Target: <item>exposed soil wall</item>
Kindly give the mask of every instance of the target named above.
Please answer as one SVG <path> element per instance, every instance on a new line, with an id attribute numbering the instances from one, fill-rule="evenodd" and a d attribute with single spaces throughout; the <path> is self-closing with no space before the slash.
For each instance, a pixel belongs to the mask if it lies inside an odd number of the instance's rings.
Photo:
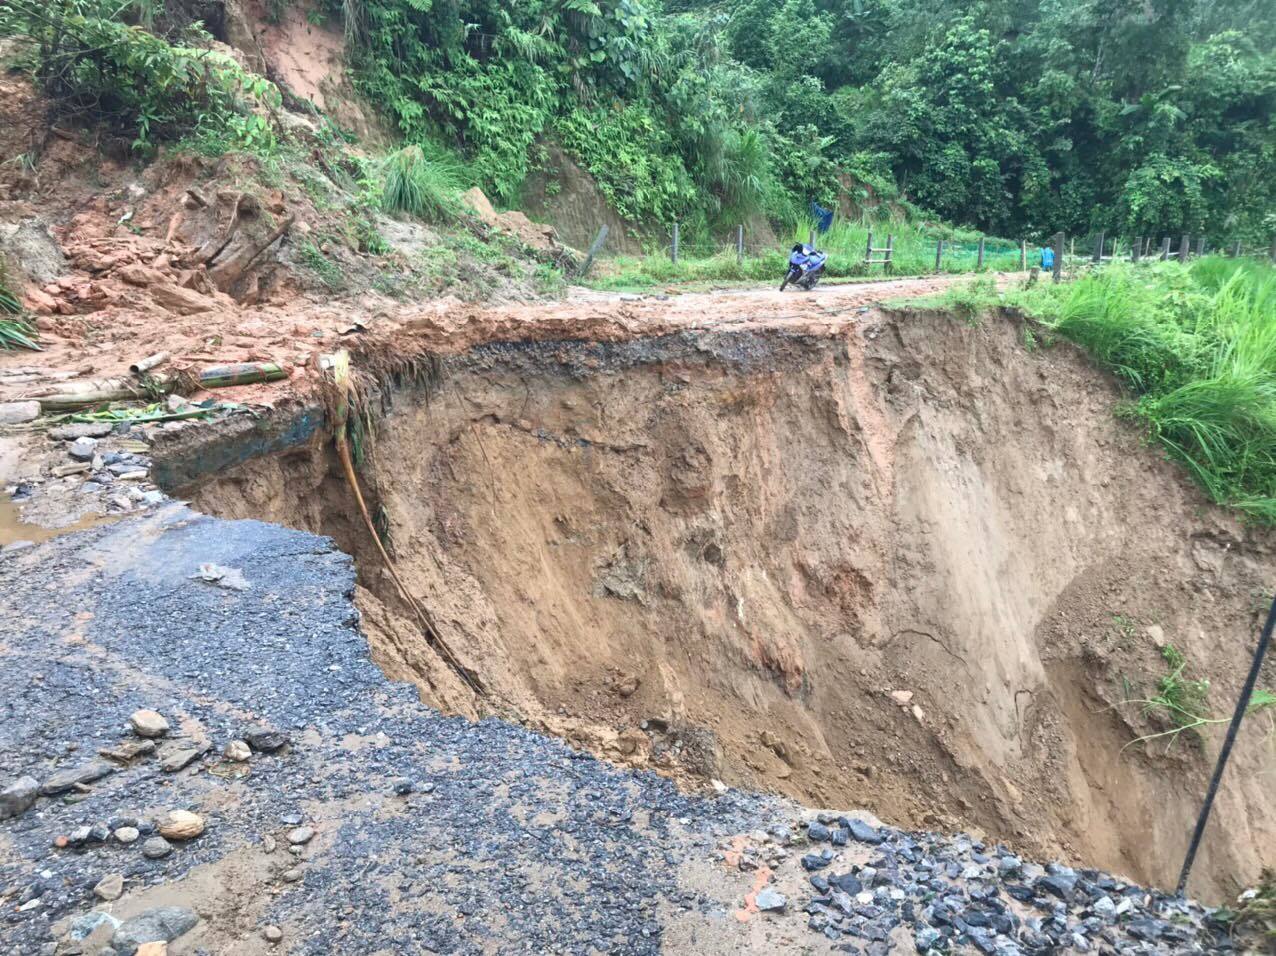
<path id="1" fill-rule="evenodd" d="M 1172 641 L 1212 683 L 1215 711 L 1230 712 L 1276 563 L 1270 539 L 1216 509 L 1111 412 L 1117 392 L 1068 347 L 1028 353 L 1009 319 L 972 327 L 940 315 L 868 313 L 842 337 L 768 332 L 690 333 L 606 344 L 567 342 L 481 346 L 444 361 L 437 390 L 397 395 L 362 473 L 408 587 L 430 607 L 449 643 L 491 693 L 478 705 L 412 625 L 369 547 L 329 451 L 317 444 L 243 465 L 194 492 L 196 506 L 222 516 L 266 518 L 332 534 L 359 559 L 364 630 L 389 675 L 416 682 L 426 700 L 453 711 L 515 714 L 619 761 L 788 794 L 817 805 L 862 805 L 895 824 L 977 829 L 1037 853 L 1054 853 L 1163 885 L 1173 881 L 1212 755 L 1181 740 L 1169 755 L 1124 745 L 1157 727 L 1120 698 L 1145 692 L 1164 671 L 1157 642 Z M 1246 725 L 1193 885 L 1202 897 L 1218 899 L 1276 855 L 1270 721 Z"/>

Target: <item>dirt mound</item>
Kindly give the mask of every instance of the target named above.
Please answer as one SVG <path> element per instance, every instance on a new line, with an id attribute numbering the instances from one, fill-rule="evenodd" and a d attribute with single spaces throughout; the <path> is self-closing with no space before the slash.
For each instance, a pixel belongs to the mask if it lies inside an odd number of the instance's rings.
<path id="1" fill-rule="evenodd" d="M 1069 347 L 1029 354 L 1006 319 L 976 328 L 933 314 L 891 318 L 872 311 L 840 335 L 754 329 L 589 341 L 483 344 L 442 361 L 437 391 L 398 394 L 362 472 L 380 524 L 411 590 L 428 604 L 453 648 L 489 691 L 477 702 L 419 635 L 370 549 L 329 453 L 320 447 L 255 462 L 202 488 L 194 501 L 213 514 L 267 518 L 330 533 L 359 559 L 364 628 L 386 673 L 418 684 L 426 701 L 460 713 L 509 712 L 618 761 L 784 793 L 818 805 L 863 805 L 890 822 L 926 827 L 973 826 L 1039 854 L 1057 853 L 1162 885 L 1172 880 L 1204 782 L 1206 757 L 1183 744 L 1168 756 L 1124 745 L 1150 729 L 1134 705 L 1112 707 L 1163 674 L 1157 641 L 1171 640 L 1213 684 L 1217 711 L 1233 700 L 1274 560 L 1270 539 L 1208 506 L 1177 469 L 1138 447 L 1138 436 L 1110 415 L 1116 393 Z M 1251 878 L 1276 845 L 1272 792 L 1259 784 L 1270 758 L 1256 721 L 1239 748 L 1198 871 L 1197 891 L 1218 897 Z"/>

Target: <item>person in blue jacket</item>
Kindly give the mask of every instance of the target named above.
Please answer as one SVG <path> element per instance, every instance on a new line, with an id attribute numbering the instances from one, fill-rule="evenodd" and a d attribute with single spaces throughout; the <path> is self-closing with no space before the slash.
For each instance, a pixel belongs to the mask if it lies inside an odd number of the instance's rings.
<path id="1" fill-rule="evenodd" d="M 1049 247 L 1043 247 L 1040 251 L 1041 267 L 1042 271 L 1052 271 L 1054 266 L 1055 258 L 1055 254 L 1053 249 Z"/>

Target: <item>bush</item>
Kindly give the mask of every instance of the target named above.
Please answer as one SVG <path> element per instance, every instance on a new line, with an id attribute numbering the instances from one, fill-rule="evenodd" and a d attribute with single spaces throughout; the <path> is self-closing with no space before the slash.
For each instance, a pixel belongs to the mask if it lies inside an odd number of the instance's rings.
<path id="1" fill-rule="evenodd" d="M 131 138 L 133 149 L 146 149 L 161 139 L 173 139 L 195 131 L 215 131 L 240 145 L 257 149 L 268 148 L 274 144 L 274 132 L 267 118 L 252 111 L 256 107 L 272 109 L 279 103 L 279 91 L 266 79 L 244 71 L 231 57 L 213 50 L 174 45 L 138 26 L 127 25 L 120 17 L 128 7 L 99 0 L 8 0 L 0 6 L 0 35 L 22 36 L 35 42 L 34 75 L 51 100 L 54 112 L 105 126 L 111 133 Z M 192 39 L 207 40 L 207 35 L 197 30 Z"/>
<path id="2" fill-rule="evenodd" d="M 460 178 L 456 170 L 445 162 L 427 158 L 421 145 L 410 145 L 387 157 L 383 170 L 382 205 L 388 211 L 399 211 L 434 222 L 444 221 L 455 215 Z"/>

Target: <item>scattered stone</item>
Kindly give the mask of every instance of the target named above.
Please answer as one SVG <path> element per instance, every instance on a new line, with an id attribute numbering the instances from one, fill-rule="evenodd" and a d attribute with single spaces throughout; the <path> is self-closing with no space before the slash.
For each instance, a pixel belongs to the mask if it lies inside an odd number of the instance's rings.
<path id="1" fill-rule="evenodd" d="M 41 793 L 48 796 L 57 795 L 76 788 L 77 786 L 92 783 L 114 772 L 114 767 L 99 760 L 59 771 L 47 779 L 41 788 Z"/>
<path id="2" fill-rule="evenodd" d="M 885 840 L 885 836 L 880 831 L 858 819 L 848 818 L 842 821 L 852 837 L 859 842 L 875 845 L 880 844 Z"/>
<path id="3" fill-rule="evenodd" d="M 817 822 L 812 822 L 807 824 L 807 834 L 809 839 L 814 842 L 822 842 L 829 841 L 831 837 L 831 833 L 828 827 L 821 823 Z"/>
<path id="4" fill-rule="evenodd" d="M 26 401 L 24 402 L 12 402 L 0 403 L 0 425 L 22 424 L 38 418 L 40 413 L 40 405 L 38 401 Z"/>
<path id="5" fill-rule="evenodd" d="M 223 751 L 223 755 L 229 760 L 237 762 L 244 762 L 249 760 L 251 756 L 251 749 L 246 741 L 236 739 L 227 743 Z"/>
<path id="6" fill-rule="evenodd" d="M 169 812 L 165 820 L 158 825 L 159 836 L 172 840 L 187 840 L 196 838 L 204 832 L 205 822 L 201 816 L 192 812 L 178 809 Z"/>
<path id="7" fill-rule="evenodd" d="M 399 778 L 392 782 L 392 789 L 395 794 L 401 796 L 406 796 L 411 794 L 415 789 L 415 782 L 407 778 Z"/>
<path id="8" fill-rule="evenodd" d="M 800 863 L 807 872 L 827 867 L 831 863 L 829 859 L 817 854 L 808 854 L 801 857 Z"/>
<path id="9" fill-rule="evenodd" d="M 911 703 L 914 696 L 914 692 L 905 690 L 890 691 L 890 696 L 893 702 L 902 707 L 906 707 Z"/>
<path id="10" fill-rule="evenodd" d="M 265 940 L 271 944 L 275 944 L 281 941 L 283 937 L 283 931 L 277 926 L 273 925 L 269 925 L 263 928 L 262 935 Z"/>
<path id="11" fill-rule="evenodd" d="M 130 724 L 134 733 L 143 738 L 156 738 L 164 736 L 169 731 L 169 724 L 166 718 L 156 711 L 148 709 L 140 709 L 130 716 Z"/>
<path id="12" fill-rule="evenodd" d="M 168 956 L 168 947 L 167 942 L 158 941 L 141 944 L 136 951 L 135 956 Z M 104 953 L 98 956 L 107 956 Z"/>
<path id="13" fill-rule="evenodd" d="M 1097 916 L 1105 920 L 1111 920 L 1116 918 L 1116 904 L 1107 896 L 1101 896 L 1091 905 L 1091 911 Z"/>
<path id="14" fill-rule="evenodd" d="M 246 732 L 242 737 L 254 751 L 266 753 L 274 753 L 290 743 L 288 736 L 278 731 L 266 729 L 254 729 Z"/>
<path id="15" fill-rule="evenodd" d="M 290 844 L 297 846 L 303 845 L 309 842 L 316 833 L 311 827 L 302 826 L 293 829 L 287 834 L 287 838 Z"/>
<path id="16" fill-rule="evenodd" d="M 122 844 L 128 845 L 137 841 L 141 835 L 137 828 L 130 826 L 123 826 L 118 828 L 114 832 L 114 837 Z"/>
<path id="17" fill-rule="evenodd" d="M 111 433 L 112 427 L 111 423 L 94 422 L 96 423 L 74 423 L 49 429 L 46 436 L 53 440 L 72 441 L 85 437 L 96 439 L 104 438 Z"/>
<path id="18" fill-rule="evenodd" d="M 35 802 L 40 792 L 40 785 L 35 779 L 29 776 L 22 776 L 0 791 L 0 820 L 16 817 L 26 812 Z"/>
<path id="19" fill-rule="evenodd" d="M 172 851 L 173 847 L 166 839 L 160 836 L 156 836 L 148 839 L 144 842 L 142 850 L 144 856 L 149 859 L 160 859 L 169 855 Z"/>
<path id="20" fill-rule="evenodd" d="M 1163 629 L 1160 625 L 1154 624 L 1146 627 L 1145 631 L 1154 644 L 1158 649 L 1166 647 L 1166 637 Z"/>
<path id="21" fill-rule="evenodd" d="M 144 756 L 154 753 L 156 749 L 156 745 L 153 740 L 145 739 L 128 739 L 111 748 L 102 748 L 98 750 L 98 754 L 108 759 L 122 763 L 128 763 L 140 756 Z"/>
<path id="22" fill-rule="evenodd" d="M 161 907 L 146 911 L 122 923 L 116 930 L 111 945 L 123 956 L 134 956 L 143 944 L 154 942 L 170 942 L 191 930 L 200 920 L 195 911 L 182 907 Z"/>
<path id="23" fill-rule="evenodd" d="M 1066 902 L 1070 901 L 1076 882 L 1076 877 L 1063 874 L 1049 874 L 1038 879 L 1034 885 L 1039 890 L 1044 890 Z"/>
<path id="24" fill-rule="evenodd" d="M 172 747 L 165 751 L 161 757 L 160 764 L 162 771 L 173 773 L 182 770 L 209 750 L 208 744 L 184 744 Z"/>
<path id="25" fill-rule="evenodd" d="M 281 877 L 284 882 L 291 883 L 297 882 L 301 880 L 303 876 L 303 872 L 300 868 L 294 867 L 284 872 Z"/>
<path id="26" fill-rule="evenodd" d="M 86 939 L 102 926 L 109 926 L 113 932 L 121 925 L 120 920 L 104 912 L 94 911 L 73 918 L 70 924 L 68 934 L 71 939 L 77 941 L 82 941 Z"/>
<path id="27" fill-rule="evenodd" d="M 728 786 L 720 780 L 715 778 L 710 780 L 711 786 L 715 793 L 722 795 L 728 792 Z"/>
<path id="28" fill-rule="evenodd" d="M 108 902 L 116 901 L 123 895 L 124 879 L 120 873 L 105 875 L 94 887 L 93 892 L 101 899 Z"/>
<path id="29" fill-rule="evenodd" d="M 94 456 L 97 443 L 97 440 L 89 437 L 83 437 L 75 439 L 68 449 L 68 454 L 74 459 L 78 461 L 91 461 Z"/>
<path id="30" fill-rule="evenodd" d="M 787 897 L 770 887 L 765 887 L 756 894 L 755 903 L 759 910 L 765 912 L 783 912 L 787 905 Z"/>

